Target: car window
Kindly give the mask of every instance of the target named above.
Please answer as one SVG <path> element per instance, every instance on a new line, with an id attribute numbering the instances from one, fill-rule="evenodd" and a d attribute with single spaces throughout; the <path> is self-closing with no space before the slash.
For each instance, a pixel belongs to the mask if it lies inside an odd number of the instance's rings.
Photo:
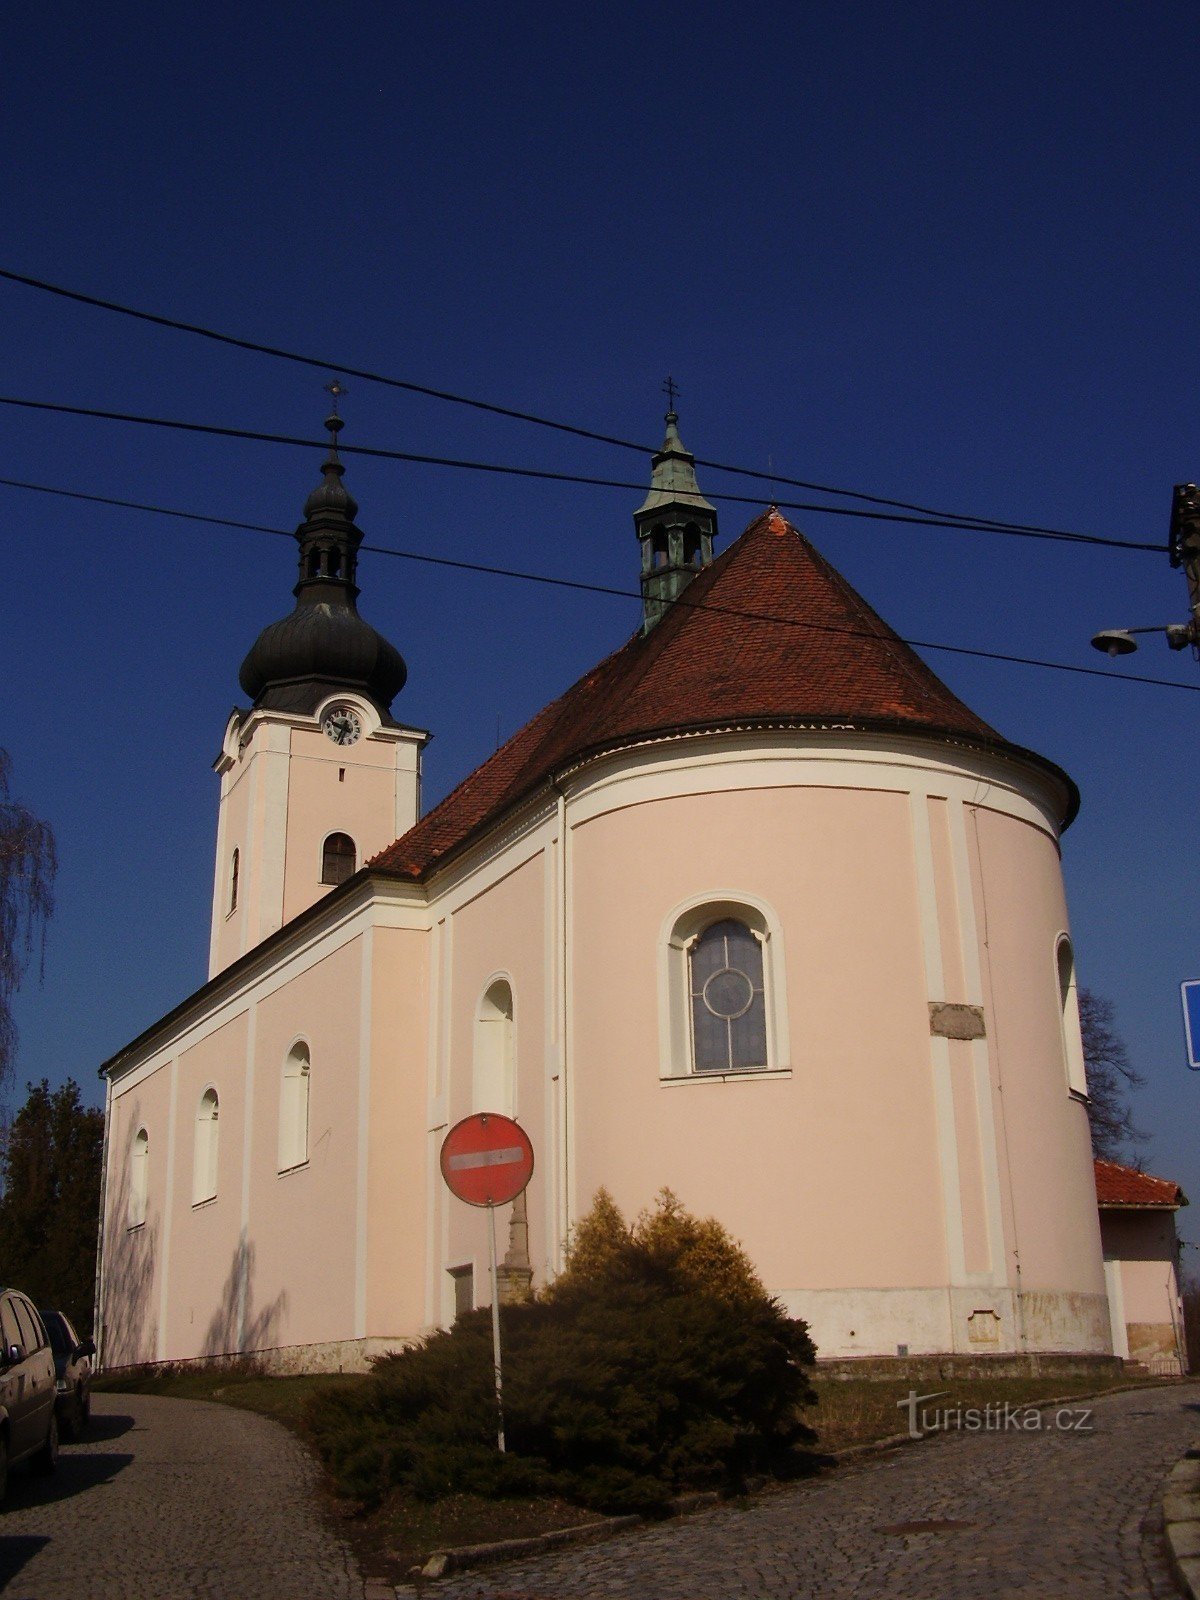
<path id="1" fill-rule="evenodd" d="M 21 1340 L 27 1353 L 35 1351 L 46 1343 L 43 1331 L 30 1306 L 22 1300 L 14 1298 L 13 1305 L 21 1331 Z"/>
<path id="2" fill-rule="evenodd" d="M 49 1335 L 51 1347 L 55 1355 L 68 1355 L 78 1342 L 73 1336 L 73 1331 L 63 1314 L 52 1311 L 42 1311 L 40 1315 Z"/>
<path id="3" fill-rule="evenodd" d="M 13 1312 L 12 1303 L 8 1297 L 4 1297 L 0 1302 L 0 1331 L 2 1331 L 4 1351 L 7 1358 L 7 1349 L 13 1344 L 22 1343 L 23 1338 Z"/>

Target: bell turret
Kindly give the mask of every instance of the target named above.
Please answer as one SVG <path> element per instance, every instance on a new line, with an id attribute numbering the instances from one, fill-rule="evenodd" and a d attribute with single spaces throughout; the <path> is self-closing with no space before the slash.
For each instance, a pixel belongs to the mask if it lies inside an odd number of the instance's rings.
<path id="1" fill-rule="evenodd" d="M 643 599 L 643 632 L 649 632 L 697 573 L 711 562 L 718 521 L 714 507 L 700 494 L 696 480 L 694 455 L 685 449 L 678 431 L 678 416 L 674 409 L 674 383 L 667 381 L 671 407 L 665 416 L 666 434 L 662 447 L 652 459 L 652 483 L 644 503 L 634 514 L 635 527 L 641 546 L 641 587 Z"/>

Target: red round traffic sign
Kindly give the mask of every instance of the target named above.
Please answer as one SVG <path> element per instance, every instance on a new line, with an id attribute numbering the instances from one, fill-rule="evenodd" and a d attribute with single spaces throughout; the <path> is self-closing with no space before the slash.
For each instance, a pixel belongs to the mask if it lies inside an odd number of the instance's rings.
<path id="1" fill-rule="evenodd" d="M 534 1165 L 533 1148 L 528 1135 L 514 1120 L 500 1114 L 483 1112 L 464 1118 L 450 1129 L 441 1146 L 440 1166 L 446 1184 L 457 1198 L 476 1206 L 501 1205 L 513 1200 L 525 1189 L 532 1176 Z"/>

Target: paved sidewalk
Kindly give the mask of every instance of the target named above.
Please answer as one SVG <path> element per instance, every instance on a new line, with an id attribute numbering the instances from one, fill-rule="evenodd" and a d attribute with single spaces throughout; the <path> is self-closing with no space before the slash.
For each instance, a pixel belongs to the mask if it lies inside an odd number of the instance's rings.
<path id="1" fill-rule="evenodd" d="M 1098 1600 L 1178 1596 L 1166 1565 L 1159 1503 L 1165 1475 L 1184 1450 L 1200 1439 L 1200 1384 L 1124 1393 L 1093 1404 L 1092 1432 L 964 1434 L 922 1444 L 751 1501 L 551 1556 L 448 1578 L 423 1592 L 440 1600 L 690 1600 L 799 1600 L 819 1596 L 850 1600 Z M 933 1531 L 886 1531 L 922 1521 L 967 1524 Z"/>
<path id="2" fill-rule="evenodd" d="M 362 1600 L 363 1585 L 350 1551 L 320 1516 L 315 1469 L 305 1452 L 284 1428 L 259 1416 L 218 1405 L 150 1396 L 95 1394 L 91 1429 L 83 1443 L 65 1445 L 54 1478 L 35 1478 L 22 1468 L 11 1472 L 7 1508 L 0 1516 L 0 1584 L 6 1600 Z"/>

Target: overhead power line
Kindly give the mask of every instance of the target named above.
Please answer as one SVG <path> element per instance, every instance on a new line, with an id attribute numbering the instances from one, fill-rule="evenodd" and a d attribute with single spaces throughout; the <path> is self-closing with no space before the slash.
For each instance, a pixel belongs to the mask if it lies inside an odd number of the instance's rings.
<path id="1" fill-rule="evenodd" d="M 640 590 L 586 582 L 489 564 L 476 563 L 363 542 L 358 549 L 391 558 L 455 570 L 624 599 L 642 599 Z M 1 486 L 121 509 L 133 510 L 198 523 L 292 539 L 296 538 L 293 530 L 116 497 L 110 497 L 0 476 Z M 895 635 L 909 647 L 1041 669 L 1199 693 L 1200 685 L 1136 674 L 1117 673 L 1103 669 Z M 881 635 L 868 630 L 840 627 L 689 599 L 684 593 L 672 604 L 770 624 L 850 637 L 876 639 Z"/>
<path id="2" fill-rule="evenodd" d="M 772 502 L 782 509 L 913 525 L 1164 554 L 1167 545 L 1105 537 L 1066 530 L 1009 527 L 987 521 L 972 522 L 807 502 L 777 500 Z M 289 435 L 23 398 L 0 395 L 0 405 L 29 410 L 313 450 L 328 449 L 328 442 Z M 594 487 L 614 488 L 645 494 L 646 483 L 489 462 L 401 451 L 383 447 L 338 443 L 339 453 L 409 463 Z M 762 507 L 762 497 L 711 492 L 712 499 Z"/>
<path id="3" fill-rule="evenodd" d="M 337 372 L 377 384 L 561 432 L 569 435 L 646 455 L 657 448 L 533 413 L 269 344 L 75 290 L 29 275 L 0 267 L 0 278 L 47 294 L 250 352 L 329 372 Z M 697 456 L 696 465 L 769 483 L 831 495 L 918 514 L 943 524 L 962 523 L 1030 534 L 1053 534 L 1058 531 L 1041 526 L 944 511 L 910 502 L 755 469 Z"/>

